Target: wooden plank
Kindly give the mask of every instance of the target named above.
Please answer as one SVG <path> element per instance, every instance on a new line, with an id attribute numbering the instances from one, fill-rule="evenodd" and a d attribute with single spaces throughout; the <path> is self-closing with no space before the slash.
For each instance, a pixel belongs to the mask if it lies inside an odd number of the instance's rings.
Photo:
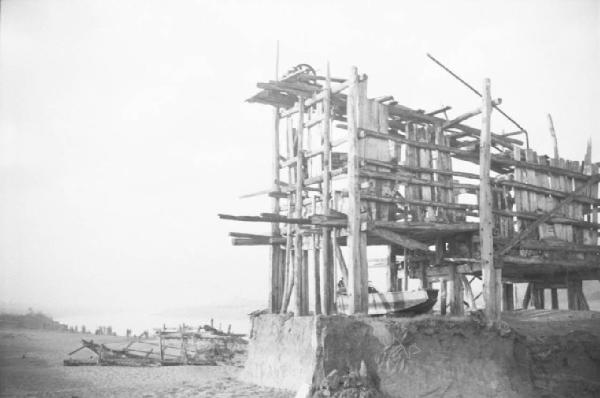
<path id="1" fill-rule="evenodd" d="M 349 296 L 349 314 L 368 313 L 368 286 L 367 265 L 360 262 L 367 256 L 362 252 L 366 250 L 366 237 L 361 231 L 360 177 L 359 178 L 360 166 L 359 161 L 360 153 L 358 129 L 359 111 L 361 97 L 364 93 L 366 82 L 359 82 L 357 70 L 354 66 L 351 71 L 350 83 L 351 82 L 350 90 L 347 100 L 348 143 L 348 240 L 349 256 L 348 260 L 349 276 L 347 291 Z"/>
<path id="2" fill-rule="evenodd" d="M 509 242 L 503 249 L 499 251 L 499 255 L 504 255 L 513 248 L 522 240 L 530 235 L 537 230 L 538 226 L 546 222 L 564 206 L 571 203 L 576 195 L 600 180 L 600 175 L 594 175 L 583 185 L 573 192 L 566 198 L 557 204 L 551 211 L 547 212 L 530 225 L 523 231 Z"/>
<path id="3" fill-rule="evenodd" d="M 432 150 L 425 148 L 421 148 L 418 153 L 420 167 L 432 168 Z M 426 143 L 431 143 L 432 137 L 430 126 L 428 126 L 424 129 L 419 129 L 417 132 L 417 140 Z M 429 186 L 421 186 L 421 197 L 424 202 L 434 202 L 434 195 L 433 188 Z M 435 210 L 433 206 L 429 205 L 424 207 L 425 213 L 423 218 L 427 221 L 435 220 Z M 429 173 L 421 173 L 420 176 L 421 180 L 431 181 L 433 176 Z"/>
<path id="4" fill-rule="evenodd" d="M 419 250 L 423 251 L 430 252 L 430 251 L 427 245 L 414 239 L 408 237 L 408 236 L 399 234 L 385 229 L 379 229 L 375 228 L 369 232 L 387 241 L 388 242 L 410 250 Z"/>
<path id="5" fill-rule="evenodd" d="M 343 281 L 346 286 L 348 285 L 349 277 L 349 272 L 340 246 L 336 239 L 333 239 L 332 242 L 333 243 L 334 255 L 340 269 Z"/>
<path id="6" fill-rule="evenodd" d="M 482 99 L 483 97 L 482 114 L 482 126 L 480 140 L 480 174 L 481 186 L 479 199 L 480 231 L 480 250 L 483 286 L 483 293 L 485 305 L 485 312 L 488 322 L 495 324 L 500 321 L 501 292 L 498 288 L 498 281 L 501 280 L 501 270 L 494 267 L 493 230 L 492 197 L 490 179 L 491 157 L 491 116 L 492 108 L 490 88 L 490 79 L 485 79 L 483 84 Z"/>
<path id="7" fill-rule="evenodd" d="M 560 177 L 553 173 L 550 176 L 550 186 L 552 190 L 558 190 L 564 192 L 564 191 L 560 183 Z M 562 240 L 566 240 L 565 235 L 566 232 L 563 224 L 554 224 L 554 231 L 556 238 Z M 559 200 L 556 196 L 551 196 L 550 204 L 551 202 L 550 208 L 556 206 Z M 559 161 L 558 157 L 550 160 L 551 165 L 554 167 L 559 167 Z"/>
<path id="8" fill-rule="evenodd" d="M 543 223 L 538 226 L 538 235 L 540 239 L 546 239 L 555 238 L 555 231 L 553 225 Z M 541 210 L 545 212 L 551 210 L 553 205 L 552 198 L 548 195 L 537 193 L 537 199 L 538 205 Z M 542 188 L 547 189 L 550 187 L 550 183 L 548 174 L 539 170 L 536 174 L 537 185 Z M 537 163 L 541 165 L 549 165 L 544 157 L 538 156 L 537 159 Z"/>
<path id="9" fill-rule="evenodd" d="M 437 199 L 442 202 L 453 203 L 454 201 L 454 195 L 453 191 L 454 189 L 452 176 L 441 173 L 433 175 L 437 177 L 438 182 L 449 187 L 444 189 L 438 189 L 439 194 Z M 452 170 L 452 164 L 450 156 L 447 153 L 438 151 L 436 165 L 438 170 L 441 170 L 445 172 Z M 444 136 L 443 132 L 440 126 L 438 124 L 435 128 L 435 143 L 439 145 L 446 145 L 448 138 Z M 439 213 L 445 221 L 452 222 L 456 220 L 454 211 L 447 209 L 440 208 Z"/>
<path id="10" fill-rule="evenodd" d="M 416 141 L 416 127 L 411 122 L 407 126 L 407 141 L 405 146 L 407 167 L 419 167 L 419 163 L 417 155 L 417 148 L 410 144 Z M 405 191 L 405 196 L 407 200 L 420 199 L 420 192 L 419 188 L 411 184 L 406 184 Z M 419 208 L 410 206 L 410 214 L 413 221 L 421 221 L 422 219 L 421 213 Z"/>

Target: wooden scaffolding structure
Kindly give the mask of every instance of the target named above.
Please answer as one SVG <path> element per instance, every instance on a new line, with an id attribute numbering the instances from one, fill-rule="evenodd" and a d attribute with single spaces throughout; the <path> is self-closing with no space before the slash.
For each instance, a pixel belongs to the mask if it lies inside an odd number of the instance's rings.
<path id="1" fill-rule="evenodd" d="M 368 305 L 368 246 L 385 244 L 388 248 L 389 292 L 405 289 L 408 278 L 419 278 L 423 288 L 439 282 L 443 314 L 448 300 L 452 315 L 464 312 L 463 300 L 474 301 L 468 278 L 482 278 L 486 313 L 492 322 L 499 320 L 500 311 L 514 309 L 512 283 L 528 282 L 525 308 L 531 299 L 536 308 L 543 308 L 544 289 L 552 289 L 552 308 L 557 307 L 556 288 L 568 288 L 569 309 L 587 309 L 581 280 L 600 279 L 600 247 L 598 243 L 598 164 L 592 164 L 590 147 L 584 163 L 540 155 L 509 134 L 492 134 L 489 116 L 500 101 L 491 99 L 489 80 L 484 81 L 481 106 L 451 120 L 444 116 L 450 107 L 428 112 L 400 105 L 391 97 L 367 98 L 368 77 L 351 68 L 350 78 L 339 78 L 317 75 L 311 67 L 301 64 L 280 79 L 257 84 L 261 91 L 247 101 L 273 106 L 274 114 L 272 141 L 273 159 L 271 187 L 266 193 L 271 197 L 271 212 L 253 216 L 219 215 L 224 219 L 271 223 L 271 236 L 231 232 L 234 245 L 267 245 L 271 246 L 269 311 L 286 313 L 293 293 L 296 315 L 309 315 L 309 302 L 315 314 L 333 314 L 336 310 L 336 285 L 343 279 L 349 298 L 350 314 L 366 314 Z M 477 164 L 479 173 L 456 170 L 455 164 Z M 465 125 L 465 120 L 481 114 L 481 129 Z M 403 286 L 399 286 L 398 271 L 403 268 Z M 313 280 L 309 281 L 309 264 L 314 265 Z M 309 300 L 309 284 L 313 284 L 314 297 Z M 345 257 L 340 246 L 347 246 Z"/>

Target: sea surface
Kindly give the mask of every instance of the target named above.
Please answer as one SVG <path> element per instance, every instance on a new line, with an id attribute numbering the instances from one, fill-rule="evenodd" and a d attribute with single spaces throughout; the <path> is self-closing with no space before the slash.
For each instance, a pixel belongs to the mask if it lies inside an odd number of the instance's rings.
<path id="1" fill-rule="evenodd" d="M 119 335 L 125 335 L 127 329 L 131 329 L 133 335 L 139 335 L 146 331 L 152 334 L 154 330 L 162 327 L 175 328 L 184 324 L 189 326 L 196 327 L 212 324 L 216 328 L 227 331 L 230 324 L 232 333 L 250 334 L 250 324 L 249 313 L 261 308 L 254 306 L 244 305 L 240 306 L 232 306 L 208 308 L 186 308 L 151 312 L 138 310 L 106 311 L 93 312 L 80 314 L 57 314 L 54 319 L 69 326 L 76 326 L 81 330 L 81 326 L 85 326 L 86 330 L 94 333 L 98 327 L 110 327 Z"/>

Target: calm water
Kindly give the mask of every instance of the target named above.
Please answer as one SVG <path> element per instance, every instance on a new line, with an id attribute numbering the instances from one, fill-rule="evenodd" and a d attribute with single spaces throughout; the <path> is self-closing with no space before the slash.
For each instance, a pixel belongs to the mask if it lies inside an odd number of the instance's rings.
<path id="1" fill-rule="evenodd" d="M 138 311 L 126 311 L 106 313 L 97 313 L 93 314 L 57 316 L 53 319 L 70 326 L 85 326 L 87 330 L 93 332 L 100 326 L 109 326 L 120 335 L 125 335 L 127 329 L 131 329 L 134 335 L 138 335 L 147 330 L 152 334 L 155 328 L 161 328 L 164 324 L 168 327 L 176 327 L 184 323 L 194 327 L 210 324 L 212 317 L 214 327 L 227 331 L 228 325 L 231 325 L 232 332 L 248 334 L 250 330 L 250 322 L 247 314 L 258 308 L 233 307 L 223 308 L 193 310 L 165 311 L 158 313 L 145 313 Z"/>

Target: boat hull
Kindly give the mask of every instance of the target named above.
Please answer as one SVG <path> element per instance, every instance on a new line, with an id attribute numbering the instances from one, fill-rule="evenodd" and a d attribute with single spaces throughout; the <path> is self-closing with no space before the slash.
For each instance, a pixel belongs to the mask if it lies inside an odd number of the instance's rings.
<path id="1" fill-rule="evenodd" d="M 373 316 L 381 316 L 385 315 L 398 316 L 408 316 L 428 312 L 437 301 L 437 290 L 431 289 L 426 290 L 405 291 L 397 292 L 373 293 L 368 294 L 368 315 Z M 349 314 L 349 296 L 345 295 L 338 295 L 337 300 L 337 307 L 338 313 Z"/>

